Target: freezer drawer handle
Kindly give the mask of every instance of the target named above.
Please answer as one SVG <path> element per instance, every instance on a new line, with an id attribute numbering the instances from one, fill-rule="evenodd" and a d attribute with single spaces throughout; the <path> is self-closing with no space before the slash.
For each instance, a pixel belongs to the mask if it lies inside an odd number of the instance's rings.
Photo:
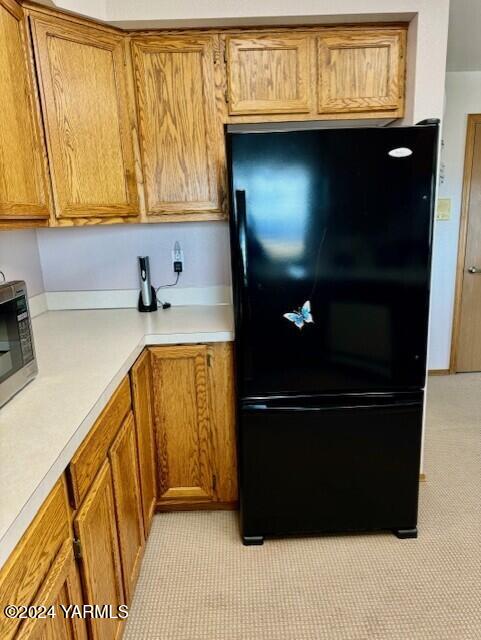
<path id="1" fill-rule="evenodd" d="M 342 404 L 334 406 L 330 405 L 326 406 L 301 406 L 295 405 L 291 406 L 287 405 L 277 405 L 258 404 L 244 405 L 241 409 L 249 411 L 267 410 L 274 411 L 290 411 L 295 412 L 299 411 L 306 412 L 333 410 L 345 409 L 354 410 L 362 410 L 385 409 L 412 407 L 414 406 L 419 407 L 421 403 L 418 401 L 406 401 L 402 402 L 377 403 L 371 404 Z"/>

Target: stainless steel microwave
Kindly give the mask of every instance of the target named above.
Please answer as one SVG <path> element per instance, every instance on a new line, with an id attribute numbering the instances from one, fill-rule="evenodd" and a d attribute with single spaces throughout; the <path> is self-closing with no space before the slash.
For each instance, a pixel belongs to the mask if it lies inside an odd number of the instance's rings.
<path id="1" fill-rule="evenodd" d="M 24 281 L 12 281 L 0 284 L 0 407 L 36 376 L 38 370 L 35 353 L 30 314 L 29 310 L 26 285 Z"/>

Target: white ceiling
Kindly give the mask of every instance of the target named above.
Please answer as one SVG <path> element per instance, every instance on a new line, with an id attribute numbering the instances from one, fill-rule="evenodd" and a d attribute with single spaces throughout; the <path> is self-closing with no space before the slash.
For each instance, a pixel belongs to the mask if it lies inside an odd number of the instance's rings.
<path id="1" fill-rule="evenodd" d="M 450 17 L 448 43 L 447 71 L 481 71 L 481 0 L 450 0 Z"/>

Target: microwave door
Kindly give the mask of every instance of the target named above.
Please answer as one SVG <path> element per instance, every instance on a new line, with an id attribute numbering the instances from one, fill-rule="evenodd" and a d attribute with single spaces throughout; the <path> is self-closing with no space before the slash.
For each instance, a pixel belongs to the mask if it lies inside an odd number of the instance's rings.
<path id="1" fill-rule="evenodd" d="M 33 379 L 38 371 L 35 355 L 25 284 L 22 280 L 0 285 L 0 407 L 4 404 L 29 382 Z"/>
<path id="2" fill-rule="evenodd" d="M 0 305 L 0 382 L 13 374 L 13 373 L 22 368 L 24 361 L 21 346 L 18 321 L 17 318 L 17 300 L 13 299 Z"/>

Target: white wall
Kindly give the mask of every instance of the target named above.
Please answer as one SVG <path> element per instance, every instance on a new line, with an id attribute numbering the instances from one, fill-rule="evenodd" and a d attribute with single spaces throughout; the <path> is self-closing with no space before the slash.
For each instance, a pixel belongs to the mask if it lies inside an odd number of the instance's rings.
<path id="1" fill-rule="evenodd" d="M 433 257 L 433 268 L 429 364 L 430 368 L 445 369 L 449 367 L 458 241 L 463 179 L 467 115 L 471 113 L 481 113 L 481 72 L 447 72 L 446 77 L 446 106 L 442 136 L 444 144 L 441 155 L 442 174 L 439 186 L 439 197 L 451 199 L 452 216 L 450 221 L 437 221 L 435 229 L 435 251 Z"/>
<path id="2" fill-rule="evenodd" d="M 0 232 L 0 270 L 3 271 L 7 280 L 13 280 L 17 279 L 26 281 L 29 297 L 34 296 L 43 292 L 44 288 L 38 247 L 36 238 L 36 234 L 34 230 L 21 230 L 19 231 L 4 231 Z"/>
<path id="3" fill-rule="evenodd" d="M 138 289 L 137 255 L 149 255 L 153 282 L 156 286 L 174 281 L 171 252 L 175 241 L 179 241 L 184 253 L 184 270 L 179 279 L 178 287 L 203 287 L 230 284 L 230 261 L 228 227 L 226 223 L 219 222 L 201 223 L 165 223 L 154 225 L 119 225 L 108 227 L 67 228 L 59 229 L 40 229 L 37 233 L 46 292 L 48 291 Z"/>

